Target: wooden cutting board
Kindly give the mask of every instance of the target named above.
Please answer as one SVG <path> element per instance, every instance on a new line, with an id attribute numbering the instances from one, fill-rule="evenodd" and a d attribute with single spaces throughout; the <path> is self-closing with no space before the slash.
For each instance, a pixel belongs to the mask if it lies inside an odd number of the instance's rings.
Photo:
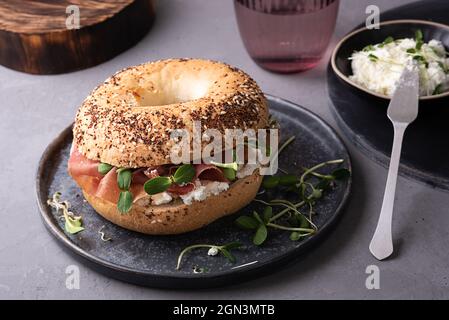
<path id="1" fill-rule="evenodd" d="M 155 0 L 116 0 L 112 1 L 100 0 L 8 0 L 0 2 L 0 64 L 12 69 L 34 74 L 54 74 L 68 72 L 93 66 L 110 59 L 137 43 L 149 30 L 155 17 Z M 79 9 L 79 19 L 76 18 Z"/>

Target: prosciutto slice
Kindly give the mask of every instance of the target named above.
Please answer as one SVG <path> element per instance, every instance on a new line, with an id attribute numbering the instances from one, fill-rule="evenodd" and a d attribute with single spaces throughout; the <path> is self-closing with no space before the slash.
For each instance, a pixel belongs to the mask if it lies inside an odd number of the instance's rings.
<path id="1" fill-rule="evenodd" d="M 118 187 L 117 179 L 117 175 L 116 168 L 113 168 L 101 179 L 97 189 L 94 195 L 110 202 L 117 203 L 119 198 L 120 190 Z"/>
<path id="2" fill-rule="evenodd" d="M 101 179 L 103 177 L 98 171 L 98 167 L 99 161 L 94 161 L 88 159 L 78 151 L 76 147 L 72 147 L 70 158 L 68 164 L 69 173 L 73 177 L 84 175 Z"/>
<path id="3" fill-rule="evenodd" d="M 120 190 L 117 183 L 117 175 L 116 168 L 112 168 L 105 176 L 101 175 L 98 170 L 99 161 L 90 160 L 85 157 L 73 146 L 68 164 L 68 169 L 69 173 L 83 191 L 89 194 L 113 203 L 117 203 L 119 198 Z M 133 182 L 130 189 L 134 196 L 134 202 L 146 195 L 143 188 L 143 184 L 149 179 L 143 173 L 143 169 L 138 169 L 133 174 Z"/>
<path id="4" fill-rule="evenodd" d="M 149 180 L 148 176 L 145 173 L 146 169 L 144 167 L 133 172 L 132 177 L 132 183 L 143 184 L 141 185 L 145 184 L 145 182 Z"/>
<path id="5" fill-rule="evenodd" d="M 184 195 L 194 190 L 195 188 L 195 184 L 191 182 L 183 185 L 181 185 L 173 184 L 167 191 L 174 194 L 179 195 Z"/>
<path id="6" fill-rule="evenodd" d="M 214 165 L 210 164 L 197 164 L 196 166 L 195 164 L 196 174 L 196 178 L 200 180 L 218 181 L 221 182 L 229 182 L 224 175 L 223 171 L 219 168 Z"/>

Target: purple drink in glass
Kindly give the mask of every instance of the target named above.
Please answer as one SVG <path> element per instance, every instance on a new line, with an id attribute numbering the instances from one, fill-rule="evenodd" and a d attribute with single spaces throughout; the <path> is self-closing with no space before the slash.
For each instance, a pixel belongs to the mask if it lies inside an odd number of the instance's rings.
<path id="1" fill-rule="evenodd" d="M 283 73 L 291 73 L 303 71 L 314 67 L 319 62 L 326 50 L 334 31 L 339 5 L 339 0 L 234 0 L 235 10 L 241 37 L 249 54 L 256 63 L 262 67 L 271 71 Z"/>

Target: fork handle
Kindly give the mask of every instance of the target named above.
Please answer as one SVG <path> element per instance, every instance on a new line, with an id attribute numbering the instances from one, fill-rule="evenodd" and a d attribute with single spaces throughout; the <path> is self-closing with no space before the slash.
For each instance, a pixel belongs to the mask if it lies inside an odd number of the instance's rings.
<path id="1" fill-rule="evenodd" d="M 403 123 L 393 123 L 394 127 L 394 137 L 393 146 L 385 192 L 381 211 L 378 223 L 373 237 L 370 244 L 369 248 L 371 252 L 378 260 L 382 260 L 388 257 L 393 253 L 392 230 L 392 219 L 397 181 L 403 138 L 407 125 Z"/>

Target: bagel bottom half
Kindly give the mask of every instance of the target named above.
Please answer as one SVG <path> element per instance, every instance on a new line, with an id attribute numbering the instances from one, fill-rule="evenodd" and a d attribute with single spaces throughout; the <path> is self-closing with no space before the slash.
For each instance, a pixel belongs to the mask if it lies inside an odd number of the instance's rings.
<path id="1" fill-rule="evenodd" d="M 117 205 L 113 203 L 89 194 L 83 191 L 84 197 L 101 216 L 115 224 L 127 229 L 147 234 L 160 235 L 180 234 L 198 229 L 224 216 L 234 213 L 248 204 L 255 198 L 262 181 L 262 177 L 257 170 L 254 174 L 238 180 L 232 184 L 228 190 L 224 191 L 217 195 L 208 196 L 204 201 L 196 201 L 189 205 L 179 202 L 161 205 L 148 205 L 144 206 L 134 203 L 130 211 L 125 214 L 121 214 L 117 209 Z"/>

